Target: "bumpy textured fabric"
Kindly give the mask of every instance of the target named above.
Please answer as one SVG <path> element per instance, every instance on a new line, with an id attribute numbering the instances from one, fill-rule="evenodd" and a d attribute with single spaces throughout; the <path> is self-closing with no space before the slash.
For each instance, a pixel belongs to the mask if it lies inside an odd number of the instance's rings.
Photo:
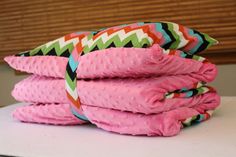
<path id="1" fill-rule="evenodd" d="M 28 102 L 33 105 L 18 108 L 13 114 L 14 117 L 25 122 L 33 122 L 46 124 L 67 125 L 81 124 L 90 122 L 105 130 L 123 134 L 142 135 L 155 136 L 153 135 L 168 136 L 176 135 L 182 127 L 201 122 L 210 118 L 212 112 L 219 104 L 220 98 L 212 87 L 206 85 L 205 83 L 212 81 L 215 77 L 217 73 L 216 67 L 204 58 L 194 55 L 206 49 L 218 42 L 207 35 L 174 23 L 164 22 L 159 22 L 155 23 L 138 23 L 107 28 L 96 32 L 85 32 L 73 33 L 40 46 L 35 49 L 12 56 L 5 59 L 13 68 L 35 74 L 42 75 L 40 76 L 33 75 L 17 84 L 12 93 L 16 100 Z M 64 85 L 63 78 L 67 79 Z"/>
<path id="2" fill-rule="evenodd" d="M 206 120 L 210 118 L 213 107 L 209 107 L 208 105 L 199 105 L 193 108 L 183 107 L 177 109 L 162 113 L 158 114 L 152 114 L 148 115 L 121 111 L 117 110 L 82 105 L 83 112 L 90 120 L 94 124 L 100 128 L 105 130 L 114 132 L 122 134 L 143 135 L 154 136 L 172 136 L 178 134 L 183 126 L 190 125 L 190 123 L 198 123 Z M 21 107 L 17 108 L 13 113 L 13 117 L 24 122 L 29 122 L 45 124 L 64 125 L 80 124 L 87 123 L 84 121 L 80 121 L 74 118 L 72 114 L 68 112 L 69 108 L 69 104 L 33 104 L 33 105 Z"/>
<path id="3" fill-rule="evenodd" d="M 155 23 L 138 23 L 113 27 L 90 33 L 87 36 L 84 32 L 75 37 L 79 39 L 78 43 L 74 47 L 69 57 L 69 60 L 66 67 L 66 89 L 68 98 L 75 109 L 80 109 L 80 103 L 78 94 L 76 91 L 76 77 L 77 73 L 76 71 L 79 63 L 79 59 L 81 55 L 94 51 L 99 50 L 105 49 L 113 47 L 131 47 L 144 48 L 152 46 L 154 44 L 159 44 L 162 48 L 167 49 L 177 49 L 182 50 L 191 54 L 199 52 L 205 49 L 217 41 L 205 34 L 189 29 L 177 24 L 168 22 L 159 22 Z M 46 53 L 45 55 L 39 47 L 39 51 L 33 51 L 25 52 L 18 55 L 21 56 L 48 55 L 59 55 L 53 51 L 53 53 Z M 46 47 L 51 44 L 50 42 Z"/>
<path id="4" fill-rule="evenodd" d="M 149 48 L 112 48 L 93 52 L 80 57 L 77 73 L 77 78 L 87 78 L 91 79 L 96 78 L 112 78 L 117 77 L 121 78 L 132 77 L 157 76 L 162 75 L 169 75 L 188 74 L 193 75 L 196 77 L 202 77 L 202 81 L 208 82 L 215 78 L 216 72 L 216 67 L 205 59 L 205 58 L 194 55 L 192 56 L 185 53 L 181 51 L 175 50 L 166 50 L 161 49 L 158 45 L 154 45 Z M 64 57 L 50 56 L 42 56 L 24 57 L 10 56 L 5 58 L 5 60 L 12 68 L 29 73 L 36 74 L 42 76 L 46 76 L 60 78 L 64 78 L 66 66 L 68 59 Z"/>
<path id="5" fill-rule="evenodd" d="M 78 87 L 77 87 L 81 103 L 86 105 L 119 110 L 124 111 L 137 112 L 147 114 L 154 113 L 158 113 L 185 106 L 190 107 L 200 104 L 209 104 L 209 106 L 216 106 L 219 102 L 218 96 L 212 88 L 204 86 L 204 88 L 200 88 L 198 80 L 186 75 L 181 76 L 175 76 L 147 78 L 133 79 L 107 79 L 84 81 L 86 80 L 78 80 Z M 36 76 L 33 75 L 16 84 L 12 94 L 16 100 L 25 102 L 56 103 L 70 103 L 66 96 L 65 88 L 63 79 L 58 79 Z M 199 88 L 198 90 L 186 92 L 182 95 L 178 93 L 175 97 L 168 98 L 168 93 L 171 92 L 182 89 L 192 89 Z"/>
<path id="6" fill-rule="evenodd" d="M 84 122 L 75 117 L 71 112 L 71 109 L 69 104 L 52 104 L 34 103 L 36 104 L 27 105 L 23 107 L 18 107 L 12 114 L 13 117 L 24 122 L 35 122 L 43 124 L 65 125 L 72 125 L 83 124 Z"/>
<path id="7" fill-rule="evenodd" d="M 79 70 L 77 75 L 81 78 L 99 78 L 110 77 L 108 78 L 117 77 L 136 77 L 168 75 L 172 75 L 187 74 L 204 82 L 208 82 L 212 81 L 215 77 L 217 73 L 215 65 L 208 62 L 203 58 L 195 56 L 191 56 L 191 59 L 182 58 L 187 56 L 186 54 L 180 51 L 165 51 L 158 46 L 159 45 L 154 45 L 153 47 L 145 49 L 139 48 L 113 48 L 94 52 L 81 57 L 80 63 Z M 37 74 L 42 75 L 58 77 L 62 77 L 65 73 L 64 69 L 66 65 L 66 59 L 61 57 L 49 56 L 40 56 L 36 58 L 34 57 L 7 57 L 5 60 L 14 68 L 28 72 L 32 72 Z M 66 85 L 71 87 L 72 82 Z M 66 75 L 67 79 L 70 76 Z"/>

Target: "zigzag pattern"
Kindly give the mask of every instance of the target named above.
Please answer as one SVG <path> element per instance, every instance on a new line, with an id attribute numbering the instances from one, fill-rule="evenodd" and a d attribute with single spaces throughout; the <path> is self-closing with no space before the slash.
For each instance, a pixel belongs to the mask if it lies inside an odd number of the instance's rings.
<path id="1" fill-rule="evenodd" d="M 152 38 L 148 37 L 148 35 L 141 29 L 137 29 L 139 30 L 134 30 L 127 33 L 123 30 L 120 30 L 114 33 L 109 35 L 106 32 L 101 35 L 94 40 L 92 39 L 88 39 L 88 37 L 83 38 L 82 41 L 81 41 L 84 48 L 83 49 L 84 53 L 86 53 L 96 50 L 104 49 L 112 47 L 143 47 L 145 44 L 148 48 L 149 47 L 151 46 L 153 42 Z"/>
<path id="2" fill-rule="evenodd" d="M 208 86 L 200 86 L 202 87 L 194 88 L 187 90 L 184 89 L 171 92 L 166 93 L 165 96 L 166 99 L 175 98 L 187 98 L 202 94 L 206 93 L 210 91 L 214 91 L 214 89 L 212 87 Z"/>
<path id="3" fill-rule="evenodd" d="M 191 126 L 189 125 L 197 124 L 204 121 L 208 120 L 212 115 L 214 111 L 212 110 L 208 110 L 203 113 L 201 113 L 197 115 L 186 119 L 181 121 L 181 122 L 183 126 L 184 127 Z"/>
<path id="4" fill-rule="evenodd" d="M 17 56 L 56 56 L 69 57 L 71 53 L 74 48 L 79 42 L 82 38 L 86 36 L 90 32 L 82 32 L 78 33 L 72 33 L 65 36 L 49 42 L 40 46 L 39 46 L 34 49 L 23 53 L 17 54 Z"/>
<path id="5" fill-rule="evenodd" d="M 77 86 L 76 79 L 76 72 L 78 65 L 78 60 L 79 56 L 92 51 L 99 50 L 111 47 L 146 47 L 151 45 L 153 41 L 144 30 L 145 27 L 135 28 L 131 28 L 127 26 L 122 29 L 116 29 L 118 30 L 111 29 L 97 34 L 84 37 L 74 50 L 69 58 L 69 60 L 66 69 L 66 90 L 68 97 L 77 109 L 80 108 L 80 104 L 76 87 Z"/>
<path id="6" fill-rule="evenodd" d="M 136 23 L 127 25 L 123 25 L 114 27 L 107 29 L 102 29 L 96 32 L 82 32 L 72 33 L 60 38 L 40 46 L 30 51 L 24 52 L 16 55 L 19 56 L 26 56 L 47 55 L 51 55 L 58 56 L 69 57 L 69 55 L 82 38 L 84 38 L 83 45 L 88 45 L 88 47 L 84 49 L 85 53 L 92 51 L 95 46 L 92 49 L 89 41 L 91 37 L 95 41 L 97 37 L 104 42 L 108 40 L 107 37 L 113 38 L 112 33 L 114 36 L 119 35 L 121 36 L 116 39 L 122 39 L 121 33 L 125 34 L 131 30 L 139 29 L 142 28 L 144 33 L 139 34 L 137 31 L 136 33 L 140 39 L 142 38 L 141 34 L 147 34 L 146 38 L 150 37 L 149 38 L 153 40 L 152 44 L 159 44 L 162 48 L 167 49 L 178 49 L 188 53 L 192 55 L 201 51 L 202 51 L 210 46 L 215 43 L 217 43 L 217 41 L 210 37 L 206 34 L 193 30 L 177 24 L 168 22 L 146 23 Z M 105 44 L 104 48 L 109 48 L 109 46 Z M 132 44 L 134 47 L 137 43 L 133 42 Z M 94 44 L 100 46 L 103 44 Z M 108 34 L 104 34 L 105 31 Z M 111 47 L 115 47 L 112 44 Z M 143 35 L 143 40 L 145 37 Z M 101 42 L 100 40 L 96 42 Z M 102 49 L 101 47 L 97 49 Z M 101 38 L 101 34 L 103 35 Z"/>

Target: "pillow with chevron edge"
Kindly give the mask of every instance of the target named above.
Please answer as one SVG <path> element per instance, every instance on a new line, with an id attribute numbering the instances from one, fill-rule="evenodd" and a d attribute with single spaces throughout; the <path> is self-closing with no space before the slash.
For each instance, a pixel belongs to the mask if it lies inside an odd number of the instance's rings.
<path id="1" fill-rule="evenodd" d="M 34 49 L 11 56 L 6 57 L 5 60 L 11 67 L 17 70 L 29 73 L 34 73 L 38 71 L 38 66 L 34 66 L 32 65 L 44 64 L 42 63 L 47 62 L 55 63 L 51 65 L 50 74 L 46 74 L 46 76 L 58 76 L 56 73 L 63 73 L 59 75 L 64 77 L 65 65 L 69 59 L 67 59 L 78 44 L 87 42 L 87 46 L 85 46 L 82 55 L 86 54 L 89 52 L 116 47 L 133 48 L 150 48 L 154 45 L 159 45 L 163 51 L 168 50 L 180 50 L 184 54 L 190 58 L 203 51 L 210 47 L 210 46 L 218 43 L 217 41 L 208 35 L 175 23 L 169 22 L 158 22 L 152 23 L 148 22 L 141 22 L 125 25 L 116 26 L 108 28 L 104 28 L 97 31 L 93 31 L 79 32 L 69 34 L 57 39 L 37 47 Z M 90 45 L 90 40 L 96 40 L 94 45 Z M 104 40 L 108 41 L 107 44 L 102 44 L 101 43 L 99 47 L 99 42 L 103 42 Z M 134 30 L 132 34 L 128 33 L 131 29 Z M 108 31 L 108 33 L 104 35 L 104 31 Z"/>

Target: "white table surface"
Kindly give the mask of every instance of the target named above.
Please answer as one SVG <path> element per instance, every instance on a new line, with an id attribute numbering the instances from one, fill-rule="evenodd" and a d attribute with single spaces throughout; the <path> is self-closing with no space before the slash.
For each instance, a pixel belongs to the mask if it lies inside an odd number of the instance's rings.
<path id="1" fill-rule="evenodd" d="M 179 157 L 177 156 L 186 157 L 236 157 L 236 97 L 223 97 L 222 100 L 221 106 L 210 120 L 198 125 L 184 129 L 179 135 L 172 137 L 137 137 L 110 133 L 97 128 L 91 125 L 75 126 L 54 126 L 34 124 L 27 124 L 18 122 L 12 119 L 10 115 L 11 111 L 23 104 L 17 104 L 2 108 L 0 108 L 0 154 L 20 156 L 24 157 L 88 157 L 92 156 L 99 157 L 134 157 Z"/>

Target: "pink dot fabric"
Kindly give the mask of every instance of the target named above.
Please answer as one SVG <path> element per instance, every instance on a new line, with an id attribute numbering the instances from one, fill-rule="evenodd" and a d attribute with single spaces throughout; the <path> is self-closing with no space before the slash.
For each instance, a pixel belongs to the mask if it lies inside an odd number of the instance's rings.
<path id="1" fill-rule="evenodd" d="M 188 98 L 181 98 L 165 99 L 164 94 L 168 91 L 173 91 L 181 87 L 192 88 L 193 84 L 199 80 L 183 75 L 185 76 L 168 76 L 148 78 L 132 79 L 105 79 L 88 81 L 82 80 L 78 81 L 78 92 L 81 96 L 82 110 L 83 114 L 95 125 L 105 130 L 123 134 L 158 136 L 172 136 L 178 134 L 182 127 L 181 120 L 200 114 L 207 110 L 213 110 L 219 105 L 220 97 L 214 92 L 210 92 L 200 95 Z M 21 107 L 14 111 L 13 116 L 17 119 L 24 122 L 31 122 L 47 124 L 64 125 L 81 124 L 86 122 L 81 121 L 74 117 L 69 111 L 70 109 L 64 88 L 64 80 L 32 75 L 15 85 L 12 94 L 17 101 L 31 102 L 34 105 Z M 40 101 L 43 104 L 36 104 Z"/>
<path id="2" fill-rule="evenodd" d="M 175 55 L 167 55 L 164 50 L 157 45 L 145 49 L 143 48 L 113 48 L 96 51 L 85 55 L 80 58 L 79 65 L 77 69 L 77 77 L 85 79 L 86 78 L 92 79 L 97 78 L 112 78 L 116 77 L 123 78 L 131 77 L 135 78 L 140 77 L 157 76 L 170 75 L 174 75 L 187 74 L 193 77 L 205 82 L 209 82 L 213 80 L 217 74 L 217 70 L 214 64 L 201 62 L 191 59 L 186 59 L 179 56 L 181 51 L 176 50 Z M 43 76 L 53 77 L 58 78 L 64 78 L 65 74 L 65 70 L 68 58 L 52 56 L 36 56 L 28 57 L 10 56 L 5 58 L 5 61 L 14 69 Z"/>
<path id="3" fill-rule="evenodd" d="M 86 81 L 84 80 L 78 80 L 77 87 L 81 103 L 86 105 L 119 110 L 124 111 L 136 112 L 145 114 L 158 113 L 174 109 L 180 107 L 190 107 L 202 104 L 206 104 L 214 109 L 218 104 L 218 96 L 215 92 L 211 92 L 193 97 L 187 98 L 179 98 L 165 99 L 164 94 L 184 87 L 190 90 L 193 86 L 193 84 L 198 82 L 198 80 L 186 75 L 182 76 L 166 76 L 149 78 L 131 79 L 103 79 Z M 12 92 L 12 95 L 16 100 L 24 102 L 59 103 L 65 103 L 69 104 L 69 101 L 66 96 L 64 79 L 57 79 L 33 75 L 16 84 Z"/>
<path id="4" fill-rule="evenodd" d="M 60 104 L 52 103 L 48 104 L 44 103 L 45 104 L 40 103 L 36 104 L 38 103 L 33 104 L 21 107 L 18 107 L 12 114 L 13 117 L 23 122 L 35 122 L 43 124 L 65 125 L 70 125 L 83 124 L 84 122 L 75 117 L 71 112 L 69 104 Z"/>
<path id="5" fill-rule="evenodd" d="M 122 134 L 140 135 L 157 136 L 171 136 L 175 135 L 179 133 L 182 127 L 181 120 L 194 116 L 199 114 L 201 110 L 208 110 L 213 108 L 208 106 L 204 104 L 193 108 L 189 107 L 180 107 L 180 108 L 158 114 L 145 114 L 135 113 L 97 107 L 82 105 L 82 109 L 84 113 L 92 123 L 96 125 L 96 126 L 105 130 Z M 76 118 L 68 111 L 69 105 L 67 104 L 42 104 L 36 105 L 25 106 L 18 108 L 13 112 L 13 117 L 23 122 L 31 122 L 45 124 L 64 125 L 82 124 L 86 122 L 81 121 Z"/>
<path id="6" fill-rule="evenodd" d="M 203 62 L 191 59 L 181 58 L 181 51 L 176 50 L 174 54 L 169 54 L 157 45 L 147 48 L 112 48 L 93 52 L 85 55 L 80 58 L 80 63 L 77 72 L 77 91 L 79 95 L 82 106 L 80 112 L 87 117 L 89 121 L 98 127 L 108 131 L 124 134 L 136 135 L 159 136 L 172 136 L 178 134 L 183 127 L 182 121 L 193 117 L 208 111 L 214 110 L 219 106 L 220 98 L 216 91 L 212 90 L 202 94 L 186 98 L 167 98 L 165 95 L 170 92 L 183 89 L 187 90 L 194 88 L 197 83 L 213 81 L 217 74 L 217 70 L 215 65 L 208 62 Z M 16 84 L 12 92 L 13 97 L 19 101 L 26 102 L 32 104 L 17 108 L 12 114 L 14 118 L 23 122 L 58 125 L 76 125 L 88 123 L 77 118 L 71 113 L 71 108 L 65 92 L 65 82 L 64 77 L 67 58 L 52 56 L 44 56 L 22 57 L 10 56 L 5 58 L 9 65 L 15 69 L 34 74 Z"/>

